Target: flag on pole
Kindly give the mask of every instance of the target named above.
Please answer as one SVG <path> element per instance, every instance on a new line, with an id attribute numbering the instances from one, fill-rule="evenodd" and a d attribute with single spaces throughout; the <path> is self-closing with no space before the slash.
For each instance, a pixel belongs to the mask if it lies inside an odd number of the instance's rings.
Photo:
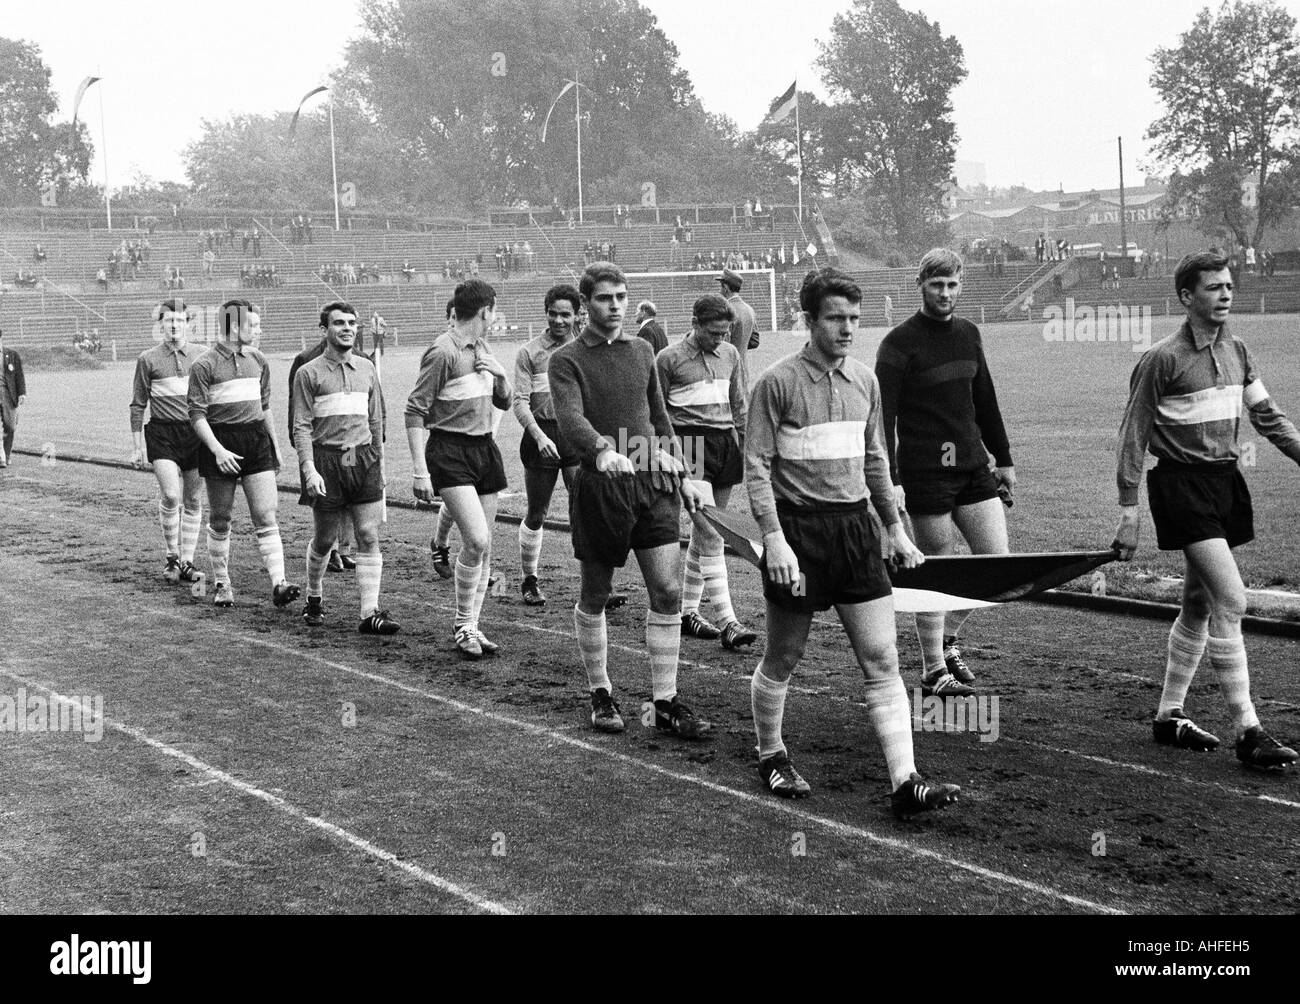
<path id="1" fill-rule="evenodd" d="M 79 107 L 86 91 L 90 86 L 103 79 L 95 76 L 88 76 L 79 84 L 74 100 L 74 107 L 72 119 L 72 123 L 74 131 L 76 125 Z"/>
<path id="2" fill-rule="evenodd" d="M 298 107 L 293 116 L 290 125 L 288 133 L 288 137 L 291 143 L 294 138 L 302 107 L 309 99 L 317 94 L 328 90 L 327 85 L 320 85 L 308 92 L 301 100 Z"/>
<path id="3" fill-rule="evenodd" d="M 777 105 L 769 115 L 767 120 L 773 123 L 781 122 L 794 112 L 797 105 L 797 79 L 778 100 Z"/>
<path id="4" fill-rule="evenodd" d="M 1073 580 L 1117 558 L 1115 551 L 1055 552 L 995 555 L 968 555 L 931 557 L 914 569 L 898 568 L 886 563 L 893 587 L 895 611 L 912 613 L 975 609 L 1027 598 Z M 701 511 L 737 555 L 758 566 L 763 554 L 760 529 L 750 516 L 710 507 Z"/>

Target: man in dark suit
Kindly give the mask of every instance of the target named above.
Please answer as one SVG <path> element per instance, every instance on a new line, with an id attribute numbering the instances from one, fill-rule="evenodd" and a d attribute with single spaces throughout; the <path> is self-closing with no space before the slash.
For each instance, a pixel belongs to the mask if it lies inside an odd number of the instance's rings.
<path id="1" fill-rule="evenodd" d="M 637 334 L 649 343 L 656 355 L 668 345 L 666 333 L 657 320 L 657 309 L 652 302 L 643 300 L 638 305 L 636 319 L 638 326 Z"/>
<path id="2" fill-rule="evenodd" d="M 3 428 L 3 450 L 0 454 L 0 467 L 7 467 L 12 451 L 13 441 L 17 423 L 17 409 L 26 401 L 26 387 L 21 358 L 16 351 L 4 348 L 3 341 L 3 331 L 0 331 L 0 416 Z"/>

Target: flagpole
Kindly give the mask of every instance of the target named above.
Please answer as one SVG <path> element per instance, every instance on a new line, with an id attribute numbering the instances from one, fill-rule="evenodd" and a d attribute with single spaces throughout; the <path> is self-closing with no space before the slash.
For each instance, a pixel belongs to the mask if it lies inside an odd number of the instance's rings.
<path id="1" fill-rule="evenodd" d="M 101 147 L 104 175 L 104 188 L 107 228 L 112 231 L 111 202 L 109 188 L 109 177 L 103 97 L 103 82 L 102 77 L 99 82 L 101 86 L 98 93 L 101 116 Z"/>
<path id="2" fill-rule="evenodd" d="M 339 190 L 337 176 L 337 167 L 333 102 L 333 92 L 331 87 L 328 91 L 329 95 L 329 111 L 333 189 L 335 221 L 336 233 L 341 229 L 339 207 Z"/>
<path id="3" fill-rule="evenodd" d="M 798 218 L 801 223 L 803 214 L 802 181 L 803 162 L 802 157 L 802 134 L 801 130 L 797 84 L 797 77 L 795 83 L 795 112 L 796 122 L 797 156 L 798 160 L 797 169 L 798 204 Z"/>
<path id="4" fill-rule="evenodd" d="M 582 156 L 580 95 L 581 85 L 575 80 L 576 113 L 577 141 L 577 176 L 579 207 L 579 223 L 584 222 L 584 211 L 582 177 Z"/>

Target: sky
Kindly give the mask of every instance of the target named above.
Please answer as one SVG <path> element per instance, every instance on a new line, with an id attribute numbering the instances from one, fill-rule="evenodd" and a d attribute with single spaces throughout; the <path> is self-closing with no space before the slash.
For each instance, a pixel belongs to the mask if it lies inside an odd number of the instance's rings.
<path id="1" fill-rule="evenodd" d="M 183 149 L 202 134 L 201 120 L 293 109 L 303 95 L 343 62 L 345 41 L 361 32 L 356 0 L 217 0 L 208 3 L 150 0 L 108 5 L 99 0 L 48 0 L 20 5 L 7 0 L 0 34 L 39 44 L 66 119 L 80 79 L 91 73 L 104 77 L 82 104 L 97 149 L 91 177 L 102 184 L 106 146 L 109 183 L 116 189 L 141 172 L 157 180 L 185 181 Z M 1118 185 L 1117 137 L 1123 137 L 1125 184 L 1140 185 L 1147 162 L 1144 132 L 1161 110 L 1148 82 L 1154 48 L 1174 45 L 1207 0 L 903 0 L 902 7 L 921 11 L 962 44 L 969 77 L 953 94 L 959 160 L 982 163 L 990 186 L 1022 184 L 1036 190 L 1107 188 Z M 642 0 L 673 42 L 706 110 L 730 116 L 743 131 L 757 126 L 771 101 L 797 77 L 801 88 L 825 95 L 814 65 L 836 14 L 850 7 L 849 0 Z M 1300 19 L 1300 0 L 1283 0 L 1282 5 Z M 101 139 L 99 102 L 102 97 L 105 123 Z"/>

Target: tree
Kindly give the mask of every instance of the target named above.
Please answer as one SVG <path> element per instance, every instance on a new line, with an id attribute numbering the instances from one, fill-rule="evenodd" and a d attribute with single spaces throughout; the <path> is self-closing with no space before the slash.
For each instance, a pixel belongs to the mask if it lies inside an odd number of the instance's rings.
<path id="1" fill-rule="evenodd" d="M 406 182 L 420 203 L 462 211 L 480 210 L 493 203 L 577 203 L 575 94 L 571 90 L 554 103 L 568 79 L 581 82 L 583 177 L 584 195 L 615 202 L 636 203 L 642 181 L 655 181 L 661 201 L 714 193 L 733 185 L 745 162 L 721 121 L 703 112 L 672 45 L 651 13 L 634 0 L 535 0 L 523 6 L 515 0 L 362 0 L 363 35 L 348 46 L 347 65 L 340 77 L 393 157 L 405 165 Z M 554 102 L 545 143 L 540 131 Z"/>
<path id="2" fill-rule="evenodd" d="M 1179 215 L 1195 215 L 1206 233 L 1229 229 L 1241 246 L 1260 245 L 1265 230 L 1279 221 L 1295 203 L 1297 191 L 1297 104 L 1300 100 L 1300 43 L 1294 18 L 1270 0 L 1236 0 L 1213 13 L 1205 7 L 1175 47 L 1155 49 L 1151 81 L 1166 110 L 1146 131 L 1157 163 L 1172 169 L 1165 222 Z"/>
<path id="3" fill-rule="evenodd" d="M 895 0 L 855 0 L 850 10 L 834 17 L 830 41 L 822 43 L 817 65 L 832 99 L 832 113 L 825 129 L 825 158 L 832 166 L 839 190 L 857 189 L 891 242 L 914 252 L 947 237 L 943 193 L 953 174 L 956 134 L 950 94 L 966 75 L 962 45 L 921 14 L 903 10 Z"/>
<path id="4" fill-rule="evenodd" d="M 43 61 L 38 47 L 26 42 L 0 38 L 0 201 L 7 205 L 36 204 L 46 186 L 53 184 L 61 195 L 75 179 L 84 180 L 88 174 L 91 151 L 82 123 L 74 130 L 71 123 L 55 123 L 51 120 L 58 109 L 58 101 L 50 89 L 50 71 Z"/>

